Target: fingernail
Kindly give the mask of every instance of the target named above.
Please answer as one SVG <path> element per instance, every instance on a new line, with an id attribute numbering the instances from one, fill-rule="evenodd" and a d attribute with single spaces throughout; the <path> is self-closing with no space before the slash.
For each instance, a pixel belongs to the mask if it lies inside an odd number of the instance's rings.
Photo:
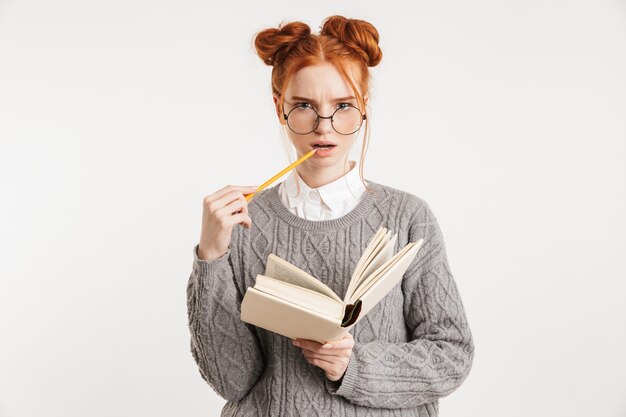
<path id="1" fill-rule="evenodd" d="M 332 348 L 333 345 L 331 344 L 327 344 L 329 343 L 325 344 L 321 347 L 324 348 Z"/>

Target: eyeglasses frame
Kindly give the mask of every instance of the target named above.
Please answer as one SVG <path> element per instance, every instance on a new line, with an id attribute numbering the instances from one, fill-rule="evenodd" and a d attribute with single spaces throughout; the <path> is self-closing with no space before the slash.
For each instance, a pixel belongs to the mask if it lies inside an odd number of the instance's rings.
<path id="1" fill-rule="evenodd" d="M 361 128 L 364 120 L 366 120 L 367 115 L 362 113 L 360 109 L 352 104 L 346 103 L 350 107 L 355 108 L 362 116 L 361 123 L 358 128 L 354 131 L 350 133 L 341 133 L 336 130 L 333 123 L 333 117 L 337 111 L 341 110 L 341 107 L 335 110 L 332 115 L 328 116 L 320 116 L 318 112 L 313 108 L 311 108 L 315 113 L 317 117 L 316 120 L 315 125 L 312 130 L 306 133 L 299 133 L 294 131 L 291 127 L 288 122 L 288 118 L 291 112 L 296 109 L 303 106 L 296 106 L 291 109 L 286 115 L 283 109 L 283 115 L 287 125 L 292 132 L 299 135 L 305 135 L 309 134 L 315 130 L 319 125 L 320 119 L 331 119 L 331 125 L 333 129 L 339 134 L 344 135 L 351 135 L 359 131 Z"/>

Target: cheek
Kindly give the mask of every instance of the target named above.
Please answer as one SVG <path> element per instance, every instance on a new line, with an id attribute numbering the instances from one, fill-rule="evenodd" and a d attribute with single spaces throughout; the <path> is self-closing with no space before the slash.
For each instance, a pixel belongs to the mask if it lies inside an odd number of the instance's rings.
<path id="1" fill-rule="evenodd" d="M 298 149 L 303 151 L 307 151 L 311 150 L 309 144 L 314 142 L 316 140 L 315 136 L 309 135 L 297 135 L 292 132 L 288 136 L 290 141 L 294 147 Z"/>
<path id="2" fill-rule="evenodd" d="M 300 150 L 304 151 L 308 151 L 308 142 L 300 140 L 300 141 L 293 142 L 295 147 Z"/>
<path id="3" fill-rule="evenodd" d="M 294 136 L 290 134 L 289 137 L 289 139 L 292 145 L 297 148 L 300 148 L 305 145 L 303 144 L 305 143 L 302 139 L 301 137 L 294 137 Z"/>

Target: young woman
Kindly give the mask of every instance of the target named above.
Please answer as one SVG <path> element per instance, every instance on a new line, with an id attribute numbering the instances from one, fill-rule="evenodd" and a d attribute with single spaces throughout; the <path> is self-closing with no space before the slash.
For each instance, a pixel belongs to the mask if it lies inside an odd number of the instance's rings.
<path id="1" fill-rule="evenodd" d="M 292 171 L 284 181 L 256 193 L 248 203 L 243 195 L 255 192 L 255 187 L 229 185 L 204 198 L 200 241 L 193 249 L 193 269 L 187 287 L 188 313 L 192 353 L 202 376 L 218 394 L 227 400 L 221 416 L 438 416 L 438 400 L 457 389 L 470 372 L 475 349 L 462 302 L 447 259 L 443 234 L 427 202 L 413 194 L 363 178 L 363 160 L 368 139 L 368 96 L 369 68 L 378 64 L 382 58 L 377 30 L 367 22 L 333 15 L 325 20 L 318 35 L 312 34 L 308 25 L 298 21 L 257 33 L 254 44 L 261 59 L 273 68 L 271 82 L 277 117 L 299 157 L 315 147 L 324 147 Z M 355 265 L 371 237 L 381 225 L 398 234 L 396 250 L 423 237 L 423 246 L 397 286 L 351 329 L 345 338 L 321 344 L 307 339 L 296 341 L 240 321 L 240 304 L 247 288 L 254 285 L 256 275 L 264 273 L 268 253 L 274 253 L 315 276 L 343 298 Z M 360 163 L 348 160 L 348 154 L 359 132 L 365 131 Z"/>

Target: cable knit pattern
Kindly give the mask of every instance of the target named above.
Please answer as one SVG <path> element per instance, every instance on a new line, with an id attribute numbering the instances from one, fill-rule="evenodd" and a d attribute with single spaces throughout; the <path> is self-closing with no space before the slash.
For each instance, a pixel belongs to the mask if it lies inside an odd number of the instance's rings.
<path id="1" fill-rule="evenodd" d="M 197 259 L 197 244 L 193 249 L 193 266 L 187 287 L 188 319 L 191 338 L 191 351 L 203 378 L 226 401 L 221 416 L 360 416 L 401 416 L 438 417 L 439 399 L 452 393 L 468 376 L 473 362 L 474 345 L 462 302 L 448 262 L 442 230 L 428 204 L 416 195 L 367 180 L 376 193 L 365 193 L 356 207 L 345 215 L 335 219 L 319 221 L 306 220 L 292 213 L 281 203 L 277 185 L 257 193 L 248 206 L 253 225 L 250 230 L 236 224 L 228 251 L 220 258 L 208 261 Z M 341 380 L 334 382 L 327 379 L 322 369 L 308 362 L 299 348 L 290 344 L 290 339 L 240 321 L 240 303 L 247 288 L 253 286 L 257 275 L 263 273 L 269 253 L 274 253 L 313 275 L 343 298 L 356 263 L 370 239 L 381 225 L 398 234 L 395 251 L 423 237 L 423 246 L 405 273 L 401 282 L 351 329 L 355 343 L 347 370 Z"/>

